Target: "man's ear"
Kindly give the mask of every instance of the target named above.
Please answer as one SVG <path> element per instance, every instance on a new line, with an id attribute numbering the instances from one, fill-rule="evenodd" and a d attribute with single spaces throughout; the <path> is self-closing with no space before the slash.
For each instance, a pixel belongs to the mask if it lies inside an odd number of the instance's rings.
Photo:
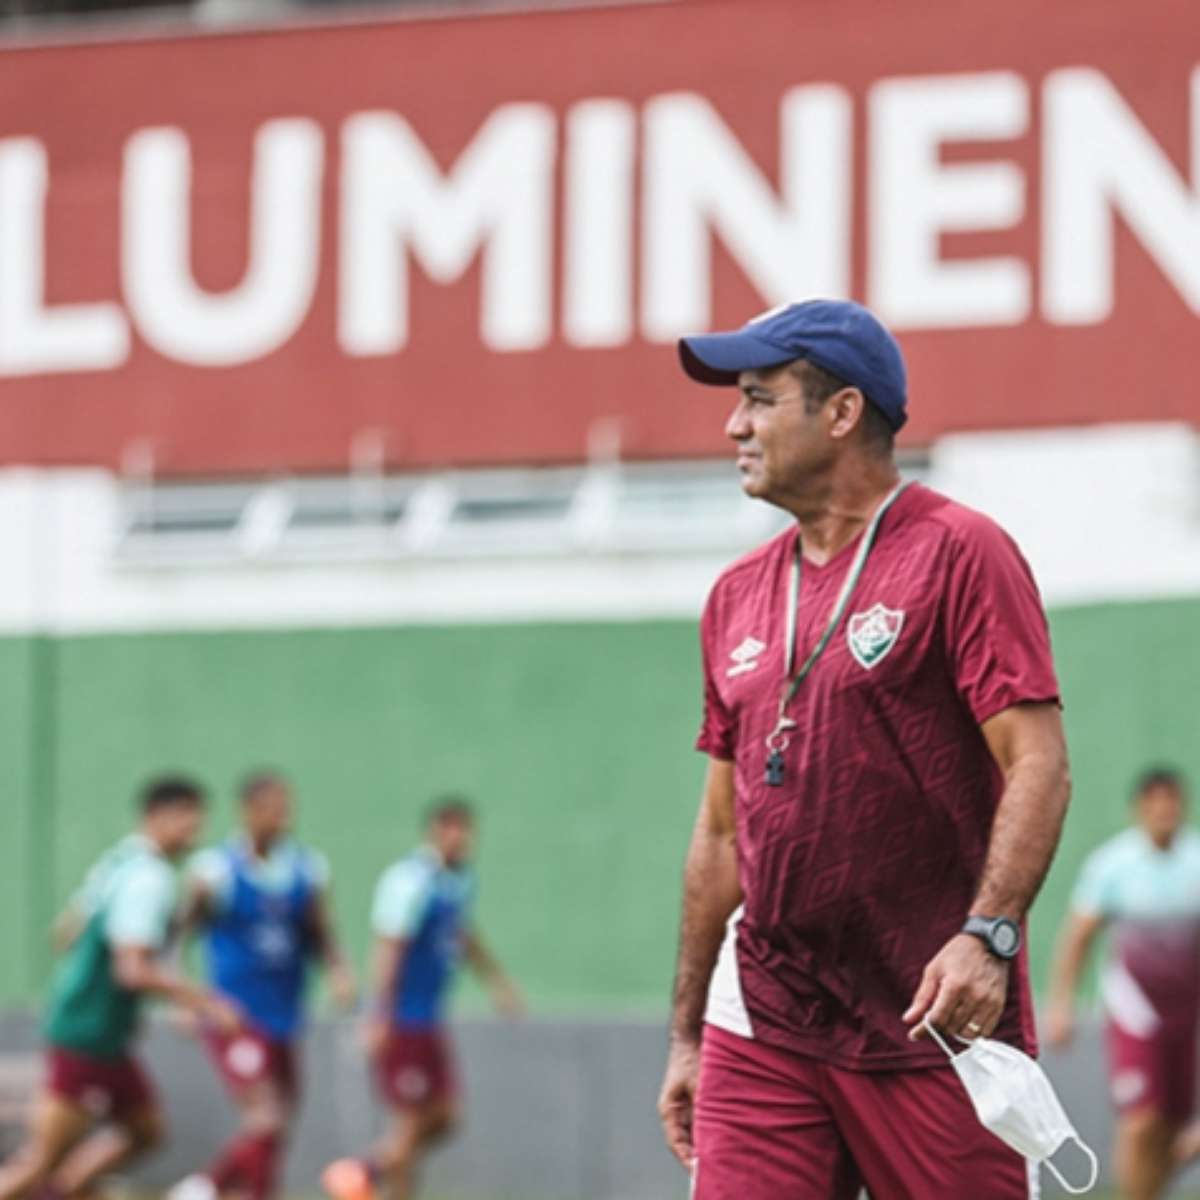
<path id="1" fill-rule="evenodd" d="M 827 412 L 829 416 L 829 432 L 831 437 L 841 440 L 851 435 L 863 422 L 866 403 L 863 393 L 857 388 L 847 387 L 832 395 L 827 402 Z"/>

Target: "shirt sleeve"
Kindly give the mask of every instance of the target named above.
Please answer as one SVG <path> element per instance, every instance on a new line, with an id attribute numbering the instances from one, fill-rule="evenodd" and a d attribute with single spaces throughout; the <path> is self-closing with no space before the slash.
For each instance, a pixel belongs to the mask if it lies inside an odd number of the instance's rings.
<path id="1" fill-rule="evenodd" d="M 703 712 L 700 732 L 696 742 L 697 749 L 719 759 L 733 760 L 735 756 L 735 719 L 718 690 L 713 664 L 717 656 L 716 642 L 717 634 L 716 594 L 714 589 L 706 605 L 700 625 L 703 680 Z"/>
<path id="2" fill-rule="evenodd" d="M 1113 889 L 1113 874 L 1109 867 L 1109 858 L 1101 854 L 1092 854 L 1086 861 L 1071 896 L 1070 910 L 1079 915 L 1109 917 L 1113 915 L 1114 904 Z"/>
<path id="3" fill-rule="evenodd" d="M 165 943 L 176 898 L 175 880 L 171 869 L 163 863 L 149 862 L 131 868 L 115 885 L 104 919 L 106 941 L 114 945 L 134 945 L 156 950 Z"/>
<path id="4" fill-rule="evenodd" d="M 1059 702 L 1059 688 L 1053 665 L 1047 621 L 1032 573 L 1014 542 L 995 523 L 980 515 L 966 530 L 952 553 L 943 632 L 957 690 L 979 725 L 1012 705 L 1024 702 Z"/>
<path id="5" fill-rule="evenodd" d="M 377 936 L 396 939 L 407 939 L 415 935 L 424 916 L 430 895 L 431 873 L 416 863 L 402 863 L 386 871 L 377 886 L 372 911 L 372 927 Z"/>
<path id="6" fill-rule="evenodd" d="M 216 908 L 223 908 L 228 904 L 233 884 L 233 876 L 228 854 L 218 847 L 211 847 L 198 852 L 190 859 L 186 868 L 187 878 L 203 886 Z"/>
<path id="7" fill-rule="evenodd" d="M 328 890 L 331 882 L 331 871 L 327 857 L 323 853 L 310 849 L 305 851 L 304 868 L 307 879 L 314 890 L 322 893 Z"/>

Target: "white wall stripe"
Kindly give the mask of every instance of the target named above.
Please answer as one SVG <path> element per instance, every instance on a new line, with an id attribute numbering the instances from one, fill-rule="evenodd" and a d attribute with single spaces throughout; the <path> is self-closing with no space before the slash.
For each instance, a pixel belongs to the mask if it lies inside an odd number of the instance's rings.
<path id="1" fill-rule="evenodd" d="M 0 633 L 84 633 L 219 629 L 332 628 L 380 625 L 696 618 L 712 582 L 738 551 L 709 549 L 649 554 L 594 552 L 554 555 L 513 546 L 506 558 L 385 557 L 347 562 L 240 561 L 164 569 L 132 566 L 119 560 L 120 490 L 114 477 L 100 470 L 0 470 L 0 542 L 6 582 L 0 593 Z M 1200 595 L 1200 440 L 1183 425 L 1143 425 L 1020 434 L 961 435 L 944 439 L 933 448 L 929 484 L 996 517 L 1023 546 L 1049 606 Z"/>

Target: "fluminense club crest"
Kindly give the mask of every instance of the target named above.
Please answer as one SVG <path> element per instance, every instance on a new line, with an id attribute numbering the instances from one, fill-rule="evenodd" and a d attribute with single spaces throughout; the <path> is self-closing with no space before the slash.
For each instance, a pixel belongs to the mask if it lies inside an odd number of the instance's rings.
<path id="1" fill-rule="evenodd" d="M 882 603 L 878 603 L 865 612 L 851 614 L 847 628 L 847 641 L 853 657 L 863 668 L 870 669 L 877 665 L 889 652 L 898 640 L 904 621 L 905 612 L 886 608 Z"/>

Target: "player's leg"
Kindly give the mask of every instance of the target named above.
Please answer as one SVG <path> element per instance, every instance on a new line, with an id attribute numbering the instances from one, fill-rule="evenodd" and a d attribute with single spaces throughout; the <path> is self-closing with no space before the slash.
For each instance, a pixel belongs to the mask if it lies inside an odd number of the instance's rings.
<path id="1" fill-rule="evenodd" d="M 1114 1174 L 1125 1200 L 1155 1200 L 1163 1194 L 1174 1168 L 1174 1145 L 1179 1126 L 1190 1108 L 1190 1094 L 1194 1069 L 1191 1061 L 1174 1062 L 1175 1048 L 1161 1027 L 1147 1037 L 1134 1036 L 1113 1020 L 1107 1030 L 1112 1098 L 1117 1110 L 1113 1157 Z M 1177 1118 L 1173 1113 L 1181 1075 L 1186 1075 L 1184 1109 Z M 1190 1043 L 1183 1051 L 1194 1053 L 1194 1043 Z"/>
<path id="2" fill-rule="evenodd" d="M 249 1200 L 266 1200 L 274 1194 L 290 1116 L 290 1101 L 273 1079 L 263 1079 L 245 1087 L 238 1096 L 239 1124 L 236 1132 L 210 1171 L 217 1192 L 236 1191 Z"/>
<path id="3" fill-rule="evenodd" d="M 91 1065 L 91 1079 L 94 1089 L 104 1097 L 106 1123 L 77 1144 L 61 1161 L 50 1177 L 53 1191 L 64 1196 L 85 1196 L 100 1177 L 159 1146 L 165 1137 L 165 1119 L 149 1078 L 135 1059 L 127 1056 L 113 1061 L 96 1062 Z"/>
<path id="4" fill-rule="evenodd" d="M 787 1197 L 819 1196 L 831 1200 L 850 1200 L 858 1194 L 860 1179 L 822 1094 L 822 1065 L 709 1026 L 703 1038 L 699 1086 L 693 1129 L 697 1154 L 692 1195 L 697 1200 L 780 1200 Z"/>
<path id="5" fill-rule="evenodd" d="M 1025 1200 L 1038 1194 L 1034 1168 L 980 1124 L 963 1085 L 950 1066 L 917 1070 L 860 1072 L 829 1068 L 829 1104 L 872 1200 L 927 1200 L 931 1197 L 970 1197 L 974 1200 Z"/>
<path id="6" fill-rule="evenodd" d="M 50 1177 L 52 1192 L 59 1197 L 87 1197 L 102 1177 L 155 1149 L 165 1140 L 165 1121 L 158 1105 L 153 1101 L 145 1106 L 117 1114 L 114 1121 L 98 1129 L 73 1148 Z"/>
<path id="7" fill-rule="evenodd" d="M 372 1154 L 373 1173 L 379 1192 L 390 1200 L 413 1200 L 416 1194 L 419 1171 L 425 1156 L 434 1145 L 448 1136 L 457 1125 L 457 1114 L 443 1102 L 435 1100 L 424 1104 L 393 1110 L 388 1129 Z"/>
<path id="8" fill-rule="evenodd" d="M 94 1124 L 95 1118 L 91 1112 L 73 1099 L 58 1094 L 48 1087 L 35 1098 L 25 1139 L 15 1152 L 0 1166 L 0 1200 L 18 1200 L 46 1182 L 55 1168 L 67 1153 L 85 1137 Z"/>
<path id="9" fill-rule="evenodd" d="M 1200 1157 L 1200 1122 L 1195 1115 L 1197 1071 L 1197 1029 L 1194 1021 L 1190 1021 L 1182 1029 L 1172 1057 L 1170 1100 L 1172 1115 L 1177 1119 L 1179 1130 L 1173 1141 L 1172 1156 L 1174 1166 L 1178 1169 L 1186 1166 Z"/>
<path id="10" fill-rule="evenodd" d="M 459 1122 L 458 1085 L 449 1043 L 440 1030 L 394 1030 L 375 1063 L 377 1087 L 389 1113 L 386 1131 L 368 1156 L 362 1159 L 343 1159 L 330 1164 L 321 1178 L 326 1191 L 339 1200 L 372 1200 L 378 1194 L 393 1200 L 410 1200 L 415 1193 L 416 1178 L 423 1156 L 432 1146 L 451 1135 Z"/>
<path id="11" fill-rule="evenodd" d="M 451 1139 L 458 1131 L 461 1124 L 461 1113 L 457 1099 L 443 1099 L 432 1103 L 426 1107 L 422 1123 L 421 1136 L 421 1149 L 426 1151 L 441 1143 Z"/>
<path id="12" fill-rule="evenodd" d="M 1163 1195 L 1173 1169 L 1172 1150 L 1175 1128 L 1156 1107 L 1126 1108 L 1119 1113 L 1116 1123 L 1113 1157 L 1114 1174 L 1124 1200 L 1156 1200 Z"/>
<path id="13" fill-rule="evenodd" d="M 410 1200 L 416 1193 L 418 1173 L 424 1157 L 433 1146 L 451 1136 L 459 1124 L 459 1091 L 452 1050 L 447 1035 L 439 1029 L 395 1033 L 392 1040 L 385 1079 L 381 1079 L 392 1115 L 387 1133 L 374 1152 L 371 1160 L 379 1183 L 392 1200 Z"/>
<path id="14" fill-rule="evenodd" d="M 231 1037 L 212 1036 L 207 1040 L 211 1057 L 238 1112 L 238 1126 L 206 1171 L 186 1177 L 170 1191 L 171 1200 L 211 1200 L 221 1193 L 234 1192 L 251 1200 L 267 1200 L 274 1192 L 293 1111 L 296 1086 L 295 1066 L 291 1046 L 274 1042 L 253 1031 L 242 1031 Z"/>

